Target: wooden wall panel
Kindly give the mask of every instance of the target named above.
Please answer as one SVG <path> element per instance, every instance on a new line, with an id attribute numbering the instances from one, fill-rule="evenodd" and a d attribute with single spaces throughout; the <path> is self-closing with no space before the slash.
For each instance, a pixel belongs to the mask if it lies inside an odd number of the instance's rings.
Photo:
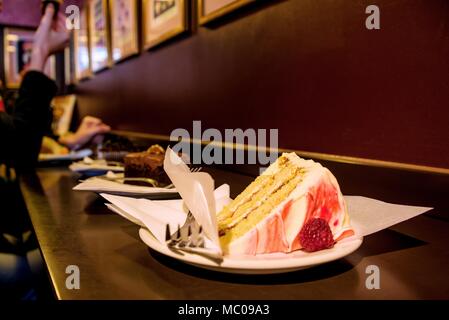
<path id="1" fill-rule="evenodd" d="M 85 81 L 78 86 L 80 115 L 91 114 L 102 117 L 116 129 L 169 135 L 174 128 L 191 129 L 193 120 L 201 120 L 204 128 L 279 128 L 279 146 L 286 148 L 444 167 L 449 168 L 449 3 L 445 0 L 375 0 L 381 11 L 381 30 L 366 30 L 365 25 L 365 8 L 374 1 L 322 0 L 290 0 L 286 1 L 264 1 L 234 13 L 215 23 L 200 28 L 190 36 L 185 36 L 98 74 L 91 80 Z"/>

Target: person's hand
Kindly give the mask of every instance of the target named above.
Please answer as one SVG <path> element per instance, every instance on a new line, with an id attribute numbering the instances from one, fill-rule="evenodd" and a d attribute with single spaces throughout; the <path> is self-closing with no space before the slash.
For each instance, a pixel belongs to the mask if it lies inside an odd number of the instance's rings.
<path id="1" fill-rule="evenodd" d="M 43 71 L 47 60 L 50 55 L 63 49 L 68 45 L 70 38 L 70 32 L 67 30 L 65 22 L 65 17 L 62 13 L 58 13 L 57 19 L 53 20 L 54 14 L 54 9 L 53 5 L 48 5 L 42 18 L 39 26 L 34 36 L 33 48 L 29 70 Z"/>
<path id="2" fill-rule="evenodd" d="M 79 127 L 75 133 L 64 136 L 60 138 L 59 142 L 67 146 L 72 149 L 75 149 L 84 145 L 91 141 L 95 136 L 103 134 L 108 132 L 111 130 L 110 126 L 103 123 L 101 119 L 89 116 L 83 117 L 83 119 Z"/>

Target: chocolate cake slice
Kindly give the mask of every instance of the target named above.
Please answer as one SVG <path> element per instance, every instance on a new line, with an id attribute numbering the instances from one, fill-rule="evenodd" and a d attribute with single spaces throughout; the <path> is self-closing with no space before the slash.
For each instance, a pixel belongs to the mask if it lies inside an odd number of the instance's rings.
<path id="1" fill-rule="evenodd" d="M 168 186 L 171 182 L 163 168 L 163 164 L 165 156 L 165 151 L 160 145 L 153 145 L 146 151 L 142 152 L 130 153 L 124 158 L 125 170 L 125 178 L 136 178 L 140 177 L 149 178 L 157 181 L 159 187 Z M 137 181 L 130 181 L 126 183 L 148 186 L 148 183 Z"/>

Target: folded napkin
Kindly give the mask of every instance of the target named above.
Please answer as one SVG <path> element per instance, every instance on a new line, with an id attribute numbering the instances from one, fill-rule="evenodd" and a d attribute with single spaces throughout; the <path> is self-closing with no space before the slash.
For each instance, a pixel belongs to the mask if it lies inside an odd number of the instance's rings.
<path id="1" fill-rule="evenodd" d="M 164 169 L 167 174 L 182 198 L 186 206 L 192 213 L 199 225 L 203 227 L 204 233 L 214 246 L 216 250 L 221 252 L 218 235 L 218 229 L 216 217 L 216 207 L 214 193 L 214 180 L 208 173 L 200 172 L 192 173 L 182 159 L 168 147 L 164 161 Z M 227 196 L 229 199 L 229 186 L 227 189 L 228 193 Z M 223 190 L 227 187 L 223 187 Z"/>
<path id="2" fill-rule="evenodd" d="M 108 208 L 134 223 L 146 228 L 152 233 L 154 237 L 162 243 L 165 243 L 165 239 L 166 225 L 168 224 L 173 233 L 180 226 L 184 225 L 188 211 L 182 199 L 176 200 L 159 200 L 155 201 L 146 199 L 139 199 L 102 193 L 100 195 L 110 202 Z M 213 192 L 216 206 L 214 210 L 218 211 L 222 209 L 225 205 L 231 201 L 229 194 L 229 185 L 222 185 Z M 206 243 L 206 247 L 215 248 L 217 247 L 210 241 Z"/>
<path id="3" fill-rule="evenodd" d="M 394 225 L 412 218 L 433 209 L 430 207 L 424 207 L 393 204 L 373 199 L 360 196 L 345 196 L 352 227 L 353 227 L 357 236 L 366 236 L 390 227 Z"/>

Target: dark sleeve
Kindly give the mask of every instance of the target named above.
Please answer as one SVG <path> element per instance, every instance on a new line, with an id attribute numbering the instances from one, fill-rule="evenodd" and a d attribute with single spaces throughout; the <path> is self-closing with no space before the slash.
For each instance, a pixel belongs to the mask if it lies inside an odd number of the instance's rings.
<path id="1" fill-rule="evenodd" d="M 56 93 L 57 88 L 55 82 L 42 73 L 35 71 L 31 71 L 26 73 L 23 79 L 19 90 L 19 94 L 15 104 L 13 114 L 9 115 L 4 112 L 0 113 L 0 157 L 2 161 L 10 164 L 20 171 L 34 167 L 36 163 L 42 140 L 43 135 L 48 129 L 51 119 L 51 110 L 50 103 Z"/>

